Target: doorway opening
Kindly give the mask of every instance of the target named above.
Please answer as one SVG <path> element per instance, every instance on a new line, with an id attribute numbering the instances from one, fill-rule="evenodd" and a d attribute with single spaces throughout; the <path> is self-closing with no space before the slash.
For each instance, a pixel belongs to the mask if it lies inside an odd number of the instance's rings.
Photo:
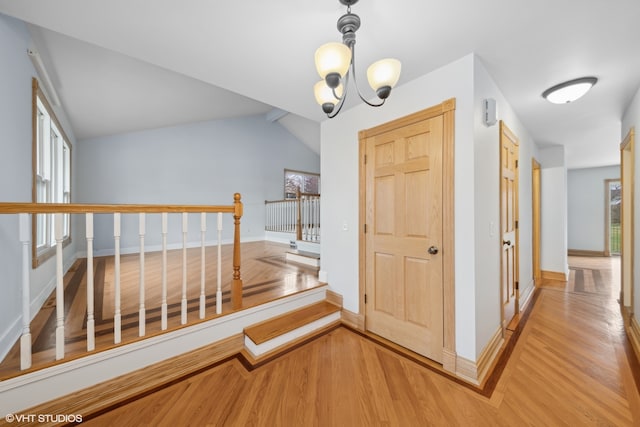
<path id="1" fill-rule="evenodd" d="M 606 255 L 620 255 L 621 249 L 621 212 L 622 190 L 622 185 L 620 179 L 607 179 L 605 182 L 606 205 L 605 244 L 605 251 Z"/>

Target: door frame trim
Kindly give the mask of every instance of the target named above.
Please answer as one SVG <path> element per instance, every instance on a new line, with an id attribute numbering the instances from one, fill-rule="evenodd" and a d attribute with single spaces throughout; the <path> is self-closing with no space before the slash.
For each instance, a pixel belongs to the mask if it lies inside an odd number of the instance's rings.
<path id="1" fill-rule="evenodd" d="M 634 258 L 634 232 L 635 234 L 634 213 L 635 151 L 635 128 L 632 127 L 620 145 L 620 179 L 622 187 L 621 240 L 621 279 L 620 300 L 624 311 L 629 306 L 629 313 L 634 313 L 634 266 L 633 262 Z M 629 254 L 623 252 L 628 245 Z M 630 224 L 624 221 L 628 216 Z M 629 196 L 630 200 L 626 200 L 625 195 Z M 624 279 L 628 275 L 628 281 Z"/>
<path id="2" fill-rule="evenodd" d="M 605 191 L 605 225 L 604 223 L 605 236 L 604 257 L 611 257 L 611 232 L 610 234 L 611 226 L 611 183 L 619 182 L 621 185 L 622 181 L 621 177 L 619 178 L 604 179 Z"/>
<path id="3" fill-rule="evenodd" d="M 532 263 L 534 279 L 534 286 L 540 286 L 541 279 L 542 275 L 541 270 L 541 164 L 532 156 Z"/>
<path id="4" fill-rule="evenodd" d="M 443 145 L 442 172 L 443 236 L 441 252 L 443 259 L 443 370 L 455 373 L 457 356 L 455 346 L 455 293 L 454 260 L 455 256 L 454 245 L 454 173 L 455 113 L 456 101 L 454 97 L 439 104 L 395 120 L 359 132 L 359 264 L 359 317 L 363 318 L 366 326 L 364 294 L 366 289 L 366 240 L 365 236 L 366 214 L 366 195 L 365 142 L 368 137 L 374 136 L 396 128 L 405 126 L 434 117 L 443 115 Z"/>

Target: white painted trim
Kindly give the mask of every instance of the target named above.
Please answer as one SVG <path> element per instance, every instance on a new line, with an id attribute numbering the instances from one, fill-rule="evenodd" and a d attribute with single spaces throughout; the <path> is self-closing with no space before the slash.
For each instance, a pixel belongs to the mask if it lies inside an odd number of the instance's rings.
<path id="1" fill-rule="evenodd" d="M 341 318 L 341 313 L 338 311 L 319 319 L 284 334 L 274 338 L 261 344 L 255 344 L 249 337 L 245 335 L 245 346 L 255 357 L 259 357 L 284 345 L 313 332 L 323 327 L 335 322 L 339 322 Z"/>
<path id="2" fill-rule="evenodd" d="M 324 270 L 320 270 L 318 274 L 319 274 L 318 280 L 323 283 L 328 283 L 328 272 Z"/>
<path id="3" fill-rule="evenodd" d="M 8 327 L 0 338 L 0 361 L 3 360 L 20 337 L 22 332 L 22 313 L 14 320 L 14 321 L 9 328 Z M 55 274 L 42 290 L 31 300 L 30 307 L 30 321 L 34 321 L 33 320 L 49 297 L 56 287 L 56 279 Z M 76 261 L 78 257 L 76 253 L 65 262 L 64 269 L 65 275 L 71 267 Z"/>
<path id="4" fill-rule="evenodd" d="M 264 241 L 265 240 L 277 243 L 281 243 L 289 245 L 291 241 L 296 241 L 296 233 L 277 232 L 271 231 L 265 231 Z"/>
<path id="5" fill-rule="evenodd" d="M 319 258 L 307 256 L 290 252 L 287 252 L 285 256 L 286 260 L 287 261 L 310 266 L 318 268 L 320 267 L 320 260 Z"/>
<path id="6" fill-rule="evenodd" d="M 297 243 L 297 250 L 316 254 L 320 255 L 321 251 L 321 244 L 318 242 L 311 242 L 298 240 Z"/>
<path id="7" fill-rule="evenodd" d="M 0 414 L 14 413 L 145 367 L 155 363 L 193 350 L 243 332 L 245 327 L 293 310 L 324 300 L 327 287 L 323 286 L 311 290 L 255 307 L 233 313 L 175 331 L 97 353 L 0 382 Z"/>

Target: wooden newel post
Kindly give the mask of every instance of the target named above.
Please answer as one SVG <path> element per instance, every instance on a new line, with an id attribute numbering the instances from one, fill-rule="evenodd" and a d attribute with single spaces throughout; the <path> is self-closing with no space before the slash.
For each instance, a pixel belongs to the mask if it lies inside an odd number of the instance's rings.
<path id="1" fill-rule="evenodd" d="M 296 189 L 297 209 L 296 233 L 296 238 L 298 241 L 302 240 L 302 223 L 301 218 L 302 214 L 301 203 L 301 193 L 299 185 Z"/>
<path id="2" fill-rule="evenodd" d="M 243 214 L 243 205 L 241 201 L 241 195 L 238 193 L 234 193 L 234 242 L 233 265 L 233 276 L 231 293 L 232 299 L 232 309 L 238 309 L 242 307 L 242 297 L 243 287 L 240 270 L 241 266 L 240 226 L 240 220 Z"/>

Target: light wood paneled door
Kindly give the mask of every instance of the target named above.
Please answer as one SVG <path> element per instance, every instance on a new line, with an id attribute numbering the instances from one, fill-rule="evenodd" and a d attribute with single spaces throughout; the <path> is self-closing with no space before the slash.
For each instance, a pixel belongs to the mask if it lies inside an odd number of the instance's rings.
<path id="1" fill-rule="evenodd" d="M 500 126 L 500 221 L 502 254 L 501 259 L 501 295 L 503 311 L 503 327 L 507 326 L 517 312 L 518 268 L 518 149 L 519 141 L 512 131 L 501 121 Z"/>
<path id="2" fill-rule="evenodd" d="M 365 323 L 368 330 L 436 361 L 442 362 L 443 350 L 443 261 L 440 251 L 443 233 L 443 185 L 442 181 L 443 117 L 438 116 L 406 125 L 402 123 L 382 133 L 365 139 L 366 213 L 366 298 Z"/>

